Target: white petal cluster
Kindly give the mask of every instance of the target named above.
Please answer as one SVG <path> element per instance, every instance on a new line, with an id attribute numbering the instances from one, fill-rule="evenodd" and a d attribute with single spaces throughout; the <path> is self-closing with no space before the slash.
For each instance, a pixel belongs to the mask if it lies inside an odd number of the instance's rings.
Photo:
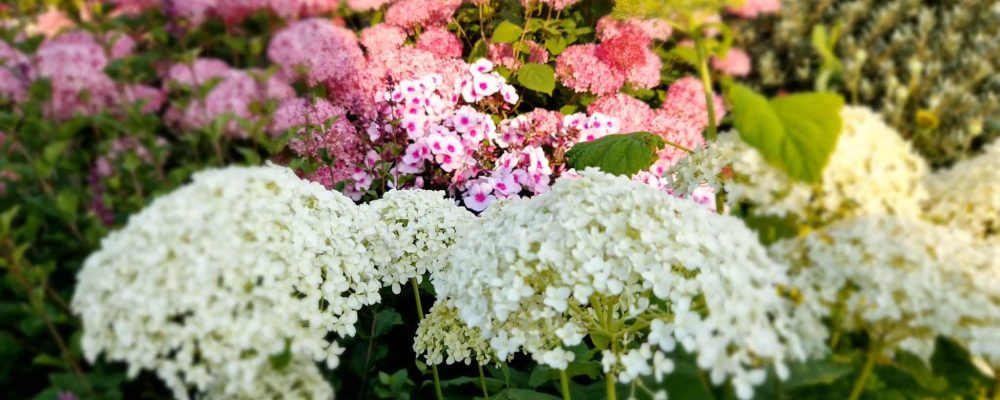
<path id="1" fill-rule="evenodd" d="M 879 116 L 867 108 L 848 106 L 841 111 L 843 126 L 836 147 L 823 173 L 821 183 L 814 186 L 794 181 L 772 166 L 753 148 L 739 140 L 738 134 L 724 134 L 706 149 L 698 151 L 682 160 L 670 170 L 674 180 L 670 185 L 677 194 L 690 194 L 699 183 L 726 189 L 728 204 L 750 203 L 756 213 L 779 216 L 794 215 L 817 226 L 850 216 L 887 214 L 917 216 L 921 213 L 920 203 L 928 197 L 923 182 L 927 168 L 923 160 L 899 134 L 883 122 Z"/>
<path id="2" fill-rule="evenodd" d="M 793 324 L 818 324 L 817 320 L 792 320 L 791 303 L 778 294 L 779 285 L 787 284 L 786 268 L 770 259 L 751 231 L 736 218 L 715 214 L 693 201 L 675 198 L 647 186 L 590 169 L 578 179 L 560 179 L 549 193 L 503 206 L 484 223 L 476 224 L 451 247 L 450 267 L 433 277 L 438 295 L 449 297 L 463 322 L 482 331 L 500 359 L 520 350 L 531 355 L 535 360 L 557 369 L 565 368 L 574 356 L 564 347 L 578 344 L 590 331 L 621 331 L 613 351 L 606 352 L 605 367 L 624 381 L 651 374 L 659 377 L 673 369 L 664 357 L 679 344 L 698 355 L 698 365 L 708 371 L 715 385 L 731 380 L 741 398 L 749 398 L 753 385 L 763 382 L 767 362 L 773 362 L 784 373 L 783 361 L 807 357 L 809 350 L 822 346 L 796 334 Z"/>
<path id="3" fill-rule="evenodd" d="M 936 223 L 948 225 L 967 230 L 977 237 L 1000 242 L 1000 176 L 1000 141 L 996 141 L 986 148 L 984 152 L 977 157 L 957 163 L 951 168 L 934 173 L 927 178 L 927 186 L 930 196 L 925 203 L 925 212 L 927 217 Z"/>
<path id="4" fill-rule="evenodd" d="M 372 202 L 365 206 L 374 211 L 385 224 L 396 239 L 397 245 L 401 252 L 389 265 L 382 270 L 384 286 L 391 286 L 394 293 L 399 293 L 402 285 L 412 278 L 416 278 L 419 282 L 427 272 L 434 273 L 445 264 L 448 249 L 454 242 L 457 235 L 468 225 L 475 221 L 475 216 L 462 207 L 456 205 L 453 201 L 445 199 L 443 191 L 414 190 L 394 190 L 385 194 L 383 198 Z"/>
<path id="5" fill-rule="evenodd" d="M 837 222 L 803 237 L 776 243 L 771 250 L 792 265 L 792 284 L 801 290 L 804 308 L 824 316 L 843 315 L 842 320 L 832 321 L 835 325 L 848 330 L 864 330 L 888 352 L 898 347 L 929 358 L 937 334 L 967 342 L 973 353 L 998 358 L 997 334 L 1000 329 L 1000 270 L 995 247 L 986 246 L 963 231 L 898 216 L 856 217 Z"/>
<path id="6" fill-rule="evenodd" d="M 375 215 L 338 193 L 298 178 L 290 169 L 276 166 L 260 167 L 233 167 L 196 173 L 192 183 L 158 199 L 140 213 L 132 217 L 126 227 L 105 237 L 99 250 L 88 257 L 78 277 L 78 285 L 71 306 L 82 318 L 84 331 L 81 343 L 86 357 L 93 361 L 103 352 L 107 360 L 127 362 L 130 377 L 145 369 L 155 371 L 178 398 L 187 398 L 189 388 L 201 391 L 224 384 L 223 392 L 232 393 L 252 387 L 270 356 L 288 351 L 294 358 L 323 361 L 331 368 L 337 366 L 342 349 L 327 335 L 353 336 L 359 308 L 379 301 L 380 276 L 377 268 L 389 262 L 394 248 L 390 235 Z"/>
<path id="7" fill-rule="evenodd" d="M 479 329 L 467 326 L 458 316 L 457 310 L 451 305 L 449 299 L 439 300 L 431 307 L 430 311 L 420 323 L 417 330 L 413 348 L 416 353 L 423 356 L 429 364 L 438 365 L 443 362 L 450 364 L 461 362 L 468 365 L 474 362 L 481 366 L 498 361 L 488 342 L 484 339 Z"/>
<path id="8" fill-rule="evenodd" d="M 214 387 L 212 391 L 205 394 L 207 399 L 251 400 L 260 399 L 321 400 L 334 400 L 334 390 L 324 378 L 316 364 L 310 360 L 293 360 L 290 364 L 278 370 L 271 368 L 262 371 L 250 388 L 243 389 L 235 393 L 225 393 L 220 386 Z"/>

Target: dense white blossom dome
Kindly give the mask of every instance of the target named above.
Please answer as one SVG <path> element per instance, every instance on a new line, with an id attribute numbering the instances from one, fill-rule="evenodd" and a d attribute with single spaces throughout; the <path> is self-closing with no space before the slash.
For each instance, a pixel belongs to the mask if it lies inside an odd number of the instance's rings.
<path id="1" fill-rule="evenodd" d="M 921 202 L 928 197 L 923 181 L 927 171 L 926 163 L 897 132 L 887 125 L 876 113 L 865 107 L 845 106 L 841 112 L 843 127 L 834 150 L 818 184 L 810 185 L 792 180 L 783 172 L 772 166 L 754 149 L 740 140 L 737 133 L 724 134 L 715 142 L 683 159 L 670 169 L 673 181 L 669 184 L 677 194 L 688 194 L 702 184 L 725 189 L 727 202 L 731 207 L 744 202 L 752 205 L 755 213 L 780 216 L 793 215 L 814 225 L 821 225 L 850 216 L 889 214 L 909 216 L 918 216 L 921 211 Z"/>
<path id="2" fill-rule="evenodd" d="M 971 159 L 959 162 L 951 168 L 934 173 L 927 178 L 927 185 L 930 195 L 925 204 L 926 216 L 936 223 L 943 224 L 966 230 L 978 238 L 991 240 L 1000 245 L 1000 188 L 1000 141 L 996 141 L 987 147 L 983 153 Z"/>
<path id="3" fill-rule="evenodd" d="M 445 198 L 444 192 L 414 189 L 410 190 L 393 190 L 386 193 L 383 198 L 374 201 L 365 206 L 370 208 L 385 224 L 396 239 L 397 247 L 402 251 L 390 264 L 381 270 L 385 286 L 391 286 L 394 293 L 400 293 L 400 285 L 406 284 L 409 279 L 416 278 L 419 282 L 427 272 L 434 273 L 445 264 L 449 248 L 454 242 L 458 234 L 468 225 L 475 222 L 475 216 L 452 201 Z"/>
<path id="4" fill-rule="evenodd" d="M 902 348 L 926 358 L 932 354 L 935 336 L 942 335 L 966 342 L 973 353 L 985 356 L 1000 366 L 1000 335 L 1000 266 L 996 247 L 988 246 L 960 230 L 896 216 L 856 217 L 837 222 L 803 237 L 779 242 L 772 246 L 773 252 L 792 266 L 792 284 L 801 290 L 804 308 L 823 316 L 833 316 L 835 308 L 843 311 L 843 319 L 833 323 L 849 330 L 863 330 L 889 354 L 896 348 Z"/>
<path id="5" fill-rule="evenodd" d="M 212 392 L 206 393 L 206 398 L 213 399 L 245 400 L 266 399 L 326 400 L 334 400 L 334 392 L 329 383 L 325 380 L 316 364 L 311 360 L 293 360 L 287 365 L 279 369 L 269 367 L 262 371 L 249 388 L 245 388 L 235 393 L 225 393 L 221 386 L 214 387 Z"/>
<path id="6" fill-rule="evenodd" d="M 429 364 L 437 365 L 443 362 L 450 364 L 461 362 L 468 365 L 474 362 L 480 365 L 484 365 L 498 361 L 488 341 L 483 337 L 480 329 L 466 325 L 459 317 L 456 309 L 449 299 L 438 299 L 427 314 L 421 321 L 418 327 L 413 347 L 416 353 L 424 357 Z"/>
<path id="7" fill-rule="evenodd" d="M 819 322 L 800 312 L 800 320 L 792 320 L 792 303 L 779 295 L 780 285 L 787 285 L 786 268 L 770 259 L 754 234 L 736 218 L 715 214 L 693 201 L 675 198 L 642 184 L 589 169 L 578 179 L 561 179 L 549 193 L 503 206 L 489 219 L 470 228 L 452 247 L 449 268 L 434 276 L 435 287 L 440 297 L 448 297 L 465 324 L 481 330 L 500 359 L 518 350 L 529 354 L 537 361 L 558 369 L 566 368 L 574 355 L 564 348 L 580 343 L 587 333 L 599 329 L 630 329 L 618 337 L 613 351 L 605 345 L 604 368 L 626 382 L 646 374 L 660 377 L 674 368 L 667 355 L 678 343 L 697 355 L 698 365 L 708 371 L 713 383 L 720 384 L 730 379 L 741 399 L 750 397 L 753 386 L 765 380 L 767 362 L 773 362 L 783 377 L 785 360 L 805 358 L 811 351 L 822 347 L 821 340 L 799 335 L 795 325 L 815 325 Z M 608 325 L 617 320 L 625 325 Z"/>
<path id="8" fill-rule="evenodd" d="M 386 264 L 393 255 L 393 244 L 387 230 L 373 213 L 356 205 L 341 194 L 303 180 L 283 166 L 233 167 L 196 173 L 192 183 L 158 199 L 102 241 L 100 249 L 88 257 L 78 277 L 78 285 L 72 301 L 73 310 L 81 316 L 84 330 L 81 342 L 86 357 L 93 362 L 102 352 L 108 360 L 127 362 L 131 377 L 143 369 L 152 370 L 181 398 L 186 398 L 190 389 L 233 394 L 252 387 L 271 355 L 287 352 L 296 359 L 323 361 L 331 368 L 336 366 L 342 349 L 327 335 L 332 332 L 339 336 L 354 335 L 358 308 L 378 302 L 381 283 L 377 267 Z"/>

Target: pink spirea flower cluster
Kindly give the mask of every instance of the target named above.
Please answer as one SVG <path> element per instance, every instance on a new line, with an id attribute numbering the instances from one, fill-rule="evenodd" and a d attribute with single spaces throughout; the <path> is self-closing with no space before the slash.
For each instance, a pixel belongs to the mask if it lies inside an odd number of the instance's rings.
<path id="1" fill-rule="evenodd" d="M 294 96 L 294 89 L 277 75 L 265 78 L 260 71 L 250 70 L 245 71 L 232 69 L 219 60 L 209 59 L 199 59 L 190 64 L 180 64 L 172 66 L 168 72 L 167 86 L 176 85 L 195 87 L 215 83 L 204 98 L 190 98 L 172 105 L 165 115 L 166 121 L 182 130 L 194 130 L 208 127 L 220 119 L 227 119 L 222 128 L 223 134 L 230 137 L 247 138 L 248 132 L 244 123 L 256 121 L 258 117 L 253 111 L 253 103 L 262 104 L 270 100 L 279 101 Z"/>
<path id="2" fill-rule="evenodd" d="M 346 0 L 347 6 L 353 10 L 358 11 L 367 11 L 376 9 L 382 7 L 383 5 L 390 4 L 396 0 Z"/>
<path id="3" fill-rule="evenodd" d="M 559 79 L 564 85 L 578 92 L 588 92 L 600 95 L 608 95 L 618 92 L 625 83 L 638 88 L 652 88 L 659 84 L 662 61 L 651 49 L 653 39 L 639 23 L 635 22 L 618 23 L 606 22 L 602 31 L 602 41 L 598 44 L 586 44 L 570 46 L 557 59 L 556 72 Z"/>
<path id="4" fill-rule="evenodd" d="M 667 97 L 662 107 L 654 110 L 644 102 L 631 96 L 622 93 L 602 97 L 592 103 L 588 108 L 589 112 L 609 115 L 618 118 L 621 122 L 621 130 L 627 133 L 644 131 L 657 134 L 670 141 L 692 149 L 704 145 L 703 131 L 708 127 L 707 109 L 702 84 L 696 78 L 687 77 L 674 82 L 668 90 Z M 658 153 L 660 160 L 651 167 L 650 172 L 656 176 L 662 176 L 668 168 L 685 155 L 684 151 L 668 145 Z M 717 124 L 725 114 L 724 104 L 720 96 L 715 95 L 714 104 Z"/>
<path id="5" fill-rule="evenodd" d="M 364 64 L 364 56 L 353 31 L 336 25 L 325 19 L 314 18 L 296 22 L 275 34 L 270 43 L 267 52 L 269 60 L 282 67 L 281 72 L 287 80 L 294 81 L 303 76 L 312 85 L 324 82 L 344 83 L 351 80 L 353 76 L 362 72 Z"/>
<path id="6" fill-rule="evenodd" d="M 394 3 L 385 13 L 385 23 L 396 26 L 408 31 L 412 31 L 419 27 L 423 28 L 446 25 L 454 13 L 462 4 L 462 0 L 401 0 Z"/>
<path id="7" fill-rule="evenodd" d="M 350 186 L 344 191 L 356 199 L 370 187 L 371 177 L 361 169 L 361 176 L 356 175 L 359 171 L 358 166 L 366 159 L 363 150 L 364 144 L 358 131 L 348 118 L 346 110 L 322 99 L 288 98 L 272 114 L 272 122 L 268 129 L 272 135 L 278 135 L 289 129 L 296 129 L 295 135 L 290 143 L 290 148 L 299 155 L 317 160 L 321 159 L 321 150 L 325 150 L 327 154 L 333 161 L 332 165 L 324 165 L 309 178 L 331 189 L 337 182 L 350 182 Z"/>
<path id="8" fill-rule="evenodd" d="M 270 12 L 282 18 L 291 19 L 314 16 L 335 11 L 340 4 L 340 0 L 161 0 L 157 1 L 141 0 L 128 0 L 117 2 L 122 13 L 133 14 L 148 9 L 161 7 L 164 14 L 172 18 L 178 18 L 186 20 L 193 26 L 199 25 L 209 18 L 217 17 L 227 23 L 238 22 L 253 14 L 260 12 Z"/>
<path id="9" fill-rule="evenodd" d="M 522 6 L 526 8 L 529 7 L 535 6 L 538 4 L 543 4 L 555 10 L 562 10 L 570 6 L 579 2 L 579 0 L 521 0 Z"/>
<path id="10" fill-rule="evenodd" d="M 6 101 L 11 102 L 23 102 L 27 95 L 27 88 L 31 78 L 31 72 L 32 70 L 29 58 L 17 49 L 11 46 L 4 41 L 0 39 L 0 102 Z"/>
<path id="11" fill-rule="evenodd" d="M 711 64 L 714 69 L 726 75 L 737 77 L 743 77 L 749 74 L 751 67 L 751 61 L 750 57 L 745 51 L 735 48 L 730 48 L 725 56 L 721 58 L 717 57 L 712 57 Z"/>
<path id="12" fill-rule="evenodd" d="M 416 48 L 422 50 L 426 51 L 439 57 L 448 58 L 458 58 L 462 56 L 463 47 L 461 42 L 458 37 L 443 27 L 432 27 L 421 33 L 416 43 Z"/>
<path id="13" fill-rule="evenodd" d="M 73 31 L 58 36 L 42 43 L 35 54 L 35 76 L 49 80 L 51 84 L 51 99 L 46 112 L 58 119 L 68 119 L 76 113 L 93 114 L 113 103 L 115 88 L 114 82 L 103 71 L 110 61 L 104 49 L 91 34 L 83 31 Z"/>
<path id="14" fill-rule="evenodd" d="M 497 64 L 512 70 L 517 70 L 521 65 L 521 61 L 516 58 L 513 45 L 505 43 L 489 43 L 487 46 L 487 54 L 489 59 Z M 528 50 L 527 59 L 529 63 L 533 63 L 544 64 L 548 63 L 550 55 L 547 49 L 537 42 L 530 40 L 525 40 L 523 43 Z"/>
<path id="15" fill-rule="evenodd" d="M 755 18 L 760 15 L 779 12 L 781 5 L 780 0 L 745 0 L 741 5 L 728 7 L 727 11 L 737 16 L 744 18 Z"/>

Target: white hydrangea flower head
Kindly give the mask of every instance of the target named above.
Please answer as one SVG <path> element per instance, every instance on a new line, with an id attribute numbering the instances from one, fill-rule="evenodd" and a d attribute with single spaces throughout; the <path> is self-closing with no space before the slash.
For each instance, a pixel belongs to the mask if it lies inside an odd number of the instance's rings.
<path id="1" fill-rule="evenodd" d="M 689 195 L 700 185 L 725 189 L 727 204 L 733 206 L 743 203 L 750 203 L 756 214 L 782 216 L 792 215 L 813 225 L 822 225 L 851 216 L 889 214 L 909 216 L 918 216 L 921 211 L 921 202 L 928 197 L 923 182 L 927 169 L 925 162 L 898 133 L 891 128 L 875 113 L 865 107 L 845 106 L 841 112 L 843 127 L 834 150 L 818 184 L 810 185 L 792 180 L 783 172 L 772 166 L 754 149 L 740 140 L 737 133 L 723 134 L 705 149 L 699 149 L 671 168 L 669 186 L 679 195 Z"/>
<path id="2" fill-rule="evenodd" d="M 333 400 L 335 396 L 333 389 L 323 376 L 320 370 L 312 360 L 294 360 L 279 370 L 269 367 L 260 373 L 258 377 L 253 382 L 252 386 L 235 393 L 225 393 L 222 386 L 216 386 L 204 397 L 211 399 L 251 400 L 258 399 L 288 399 L 311 400 Z"/>
<path id="3" fill-rule="evenodd" d="M 402 252 L 387 267 L 382 269 L 384 285 L 392 287 L 393 293 L 399 294 L 402 285 L 414 277 L 419 283 L 426 272 L 434 273 L 445 264 L 448 250 L 459 233 L 476 220 L 475 216 L 464 208 L 445 198 L 445 192 L 413 189 L 411 190 L 395 190 L 387 192 L 384 197 L 365 206 L 374 211 L 385 224 L 396 238 L 397 246 Z"/>
<path id="4" fill-rule="evenodd" d="M 293 357 L 321 361 L 331 368 L 337 366 L 342 348 L 327 338 L 330 332 L 342 337 L 354 335 L 358 308 L 378 302 L 381 283 L 378 267 L 387 264 L 395 252 L 391 236 L 377 216 L 338 193 L 299 178 L 288 168 L 270 165 L 263 167 L 232 167 L 195 173 L 192 182 L 158 199 L 138 214 L 131 217 L 126 227 L 103 238 L 100 249 L 86 258 L 71 305 L 83 321 L 82 349 L 91 362 L 103 353 L 106 359 L 128 363 L 130 377 L 142 370 L 153 370 L 179 398 L 187 398 L 189 389 L 204 391 L 222 383 L 226 394 L 251 387 L 270 356 L 288 351 Z"/>
<path id="5" fill-rule="evenodd" d="M 926 217 L 936 223 L 948 225 L 967 230 L 976 237 L 990 240 L 1000 245 L 1000 140 L 988 145 L 983 153 L 973 158 L 958 163 L 949 169 L 942 170 L 928 176 L 927 186 L 930 196 L 924 204 Z"/>
<path id="6" fill-rule="evenodd" d="M 488 342 L 483 337 L 479 328 L 467 326 L 458 316 L 457 310 L 450 303 L 449 299 L 440 299 L 431 307 L 430 311 L 420 323 L 417 330 L 413 348 L 418 355 L 422 355 L 429 364 L 438 365 L 443 362 L 449 364 L 460 362 L 469 365 L 474 362 L 480 365 L 484 365 L 500 361 L 496 357 Z"/>
<path id="7" fill-rule="evenodd" d="M 603 346 L 605 369 L 624 381 L 651 374 L 659 378 L 673 369 L 666 356 L 679 344 L 698 355 L 698 365 L 708 371 L 715 385 L 730 379 L 741 398 L 748 398 L 771 361 L 784 374 L 784 361 L 804 358 L 822 345 L 822 339 L 799 335 L 794 324 L 819 325 L 818 319 L 792 319 L 793 303 L 778 294 L 779 285 L 788 285 L 786 267 L 771 260 L 753 232 L 736 218 L 715 214 L 695 202 L 673 197 L 640 183 L 591 169 L 583 172 L 580 179 L 560 179 L 548 193 L 505 205 L 487 220 L 470 228 L 451 249 L 450 266 L 433 277 L 438 296 L 448 297 L 464 323 L 481 330 L 500 359 L 520 350 L 552 368 L 565 368 L 574 354 L 565 350 L 596 330 L 633 329 L 616 337 L 615 346 Z M 624 325 L 611 326 L 611 321 L 621 321 Z"/>
<path id="8" fill-rule="evenodd" d="M 792 285 L 801 290 L 804 308 L 816 315 L 832 316 L 835 309 L 843 310 L 843 320 L 833 322 L 848 330 L 864 330 L 889 353 L 899 347 L 927 359 L 933 350 L 935 336 L 941 335 L 966 342 L 973 353 L 1000 360 L 997 341 L 985 341 L 1000 332 L 1000 271 L 996 247 L 986 245 L 962 231 L 910 218 L 884 215 L 860 217 L 839 221 L 809 235 L 776 243 L 771 250 L 792 265 Z"/>

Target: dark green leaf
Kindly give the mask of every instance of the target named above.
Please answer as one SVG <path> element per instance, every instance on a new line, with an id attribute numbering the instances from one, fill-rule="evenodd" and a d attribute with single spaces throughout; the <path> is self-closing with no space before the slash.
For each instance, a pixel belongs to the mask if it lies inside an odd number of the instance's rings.
<path id="1" fill-rule="evenodd" d="M 533 390 L 513 388 L 508 388 L 498 393 L 490 398 L 495 398 L 499 400 L 561 400 L 561 398 L 553 395 L 534 391 Z"/>
<path id="2" fill-rule="evenodd" d="M 645 169 L 652 165 L 658 158 L 656 153 L 665 146 L 665 142 L 657 135 L 646 132 L 640 132 L 629 134 L 619 134 L 611 135 L 589 142 L 580 143 L 576 145 L 566 153 L 567 163 L 570 167 L 580 170 L 590 167 L 596 167 L 607 173 L 629 176 Z"/>
<path id="3" fill-rule="evenodd" d="M 806 386 L 815 385 L 831 384 L 842 377 L 851 373 L 854 371 L 854 366 L 847 364 L 838 363 L 828 360 L 817 360 L 803 363 L 797 363 L 789 365 L 789 377 L 782 385 L 788 389 L 794 389 Z"/>

